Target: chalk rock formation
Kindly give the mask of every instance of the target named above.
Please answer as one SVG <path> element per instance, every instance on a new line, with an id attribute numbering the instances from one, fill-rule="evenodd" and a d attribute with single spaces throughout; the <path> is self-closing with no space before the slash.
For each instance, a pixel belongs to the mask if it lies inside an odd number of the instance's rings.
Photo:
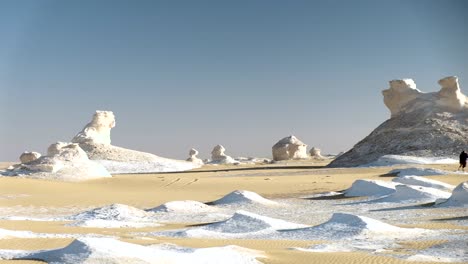
<path id="1" fill-rule="evenodd" d="M 112 111 L 96 111 L 91 122 L 86 125 L 81 132 L 78 133 L 72 140 L 72 142 L 77 143 L 100 144 L 110 145 L 111 141 L 110 136 L 110 132 L 113 127 L 115 127 L 115 117 Z"/>
<path id="2" fill-rule="evenodd" d="M 211 159 L 211 163 L 220 164 L 234 164 L 239 163 L 231 157 L 225 154 L 225 148 L 221 145 L 216 145 L 213 149 L 211 153 L 212 157 Z"/>
<path id="3" fill-rule="evenodd" d="M 309 152 L 311 157 L 311 158 L 318 159 L 324 159 L 324 158 L 321 154 L 321 150 L 315 147 L 312 147 Z"/>
<path id="4" fill-rule="evenodd" d="M 301 159 L 307 159 L 308 157 L 306 150 L 308 146 L 302 142 L 294 136 L 292 135 L 282 139 L 275 144 L 272 148 L 273 159 L 276 161 L 286 160 Z"/>
<path id="5" fill-rule="evenodd" d="M 87 154 L 90 160 L 95 160 L 105 166 L 110 173 L 135 173 L 150 172 L 179 171 L 187 170 L 201 166 L 194 163 L 163 158 L 152 154 L 123 148 L 111 145 L 110 132 L 115 125 L 115 117 L 112 111 L 96 111 L 91 122 L 86 125 L 71 141 L 77 143 Z"/>
<path id="6" fill-rule="evenodd" d="M 93 161 L 89 160 L 85 152 L 80 148 L 78 144 L 72 143 L 57 142 L 51 145 L 48 150 L 47 156 L 41 156 L 35 160 L 25 159 L 28 162 L 23 162 L 6 171 L 1 174 L 8 176 L 18 176 L 22 177 L 71 181 L 79 181 L 105 177 L 111 177 L 110 173 L 101 165 Z"/>
<path id="7" fill-rule="evenodd" d="M 198 153 L 199 153 L 196 149 L 192 148 L 189 152 L 189 158 L 185 161 L 187 161 L 198 164 L 202 165 L 205 163 L 202 160 L 197 157 Z"/>
<path id="8" fill-rule="evenodd" d="M 424 157 L 453 157 L 457 158 L 462 148 L 468 146 L 468 104 L 465 95 L 461 93 L 457 77 L 452 76 L 441 79 L 439 83 L 442 87 L 439 92 L 423 93 L 416 89 L 414 82 L 408 79 L 391 81 L 389 89 L 383 91 L 384 101 L 391 113 L 391 118 L 380 125 L 369 135 L 357 144 L 349 151 L 334 160 L 329 166 L 336 167 L 345 167 L 356 166 L 370 163 L 385 155 L 400 155 Z"/>
<path id="9" fill-rule="evenodd" d="M 41 157 L 41 154 L 37 152 L 31 152 L 25 151 L 27 152 L 23 152 L 20 156 L 20 159 L 21 163 L 28 163 L 32 161 L 36 160 Z"/>
<path id="10" fill-rule="evenodd" d="M 385 105 L 389 108 L 392 117 L 398 115 L 402 110 L 407 103 L 421 95 L 421 93 L 416 87 L 415 82 L 411 79 L 403 79 L 401 80 L 393 80 L 389 82 L 390 88 L 386 90 L 382 91 L 384 97 L 384 101 Z"/>

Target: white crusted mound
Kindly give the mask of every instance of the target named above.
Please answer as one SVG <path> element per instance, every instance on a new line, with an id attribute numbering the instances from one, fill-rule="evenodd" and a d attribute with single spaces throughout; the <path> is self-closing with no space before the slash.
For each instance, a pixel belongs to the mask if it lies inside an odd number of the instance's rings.
<path id="1" fill-rule="evenodd" d="M 466 134 L 468 127 L 468 104 L 465 96 L 461 92 L 457 77 L 451 76 L 439 80 L 441 87 L 440 92 L 423 93 L 416 89 L 414 82 L 408 79 L 391 81 L 389 89 L 383 91 L 384 101 L 391 113 L 391 118 L 384 122 L 365 138 L 359 142 L 349 151 L 334 160 L 329 166 L 334 167 L 352 167 L 371 163 L 386 155 L 398 155 L 422 157 L 458 157 L 461 147 L 468 145 Z"/>
<path id="2" fill-rule="evenodd" d="M 359 179 L 354 182 L 351 187 L 344 192 L 345 196 L 348 197 L 371 196 L 379 197 L 387 195 L 395 192 L 395 186 L 398 184 L 391 182 L 376 180 Z"/>
<path id="3" fill-rule="evenodd" d="M 237 190 L 228 194 L 220 199 L 213 202 L 212 203 L 216 205 L 231 204 L 253 203 L 265 205 L 277 205 L 278 203 L 267 199 L 254 192 L 243 190 Z"/>
<path id="4" fill-rule="evenodd" d="M 42 260 L 50 264 L 66 264 L 89 263 L 124 264 L 157 263 L 202 263 L 206 264 L 213 263 L 259 263 L 255 258 L 265 256 L 259 251 L 251 250 L 235 246 L 231 246 L 199 249 L 186 248 L 169 245 L 163 245 L 145 246 L 124 242 L 111 238 L 81 238 L 75 240 L 70 244 L 63 248 L 53 250 L 35 251 L 30 252 L 24 251 L 18 251 L 16 255 L 10 257 L 17 259 L 29 259 Z"/>
<path id="5" fill-rule="evenodd" d="M 85 152 L 80 148 L 78 144 L 70 143 L 58 142 L 49 146 L 47 156 L 42 156 L 29 162 L 13 166 L 13 168 L 6 171 L 1 175 L 10 176 L 15 176 L 31 178 L 70 181 L 80 181 L 107 177 L 111 177 L 110 173 L 101 165 L 93 161 L 89 160 Z"/>
<path id="6" fill-rule="evenodd" d="M 200 164 L 196 164 L 191 162 L 182 161 L 163 158 L 152 154 L 123 148 L 114 146 L 110 144 L 110 131 L 115 125 L 115 119 L 114 114 L 110 111 L 96 111 L 91 122 L 85 126 L 82 131 L 77 134 L 71 141 L 77 143 L 87 154 L 91 160 L 95 160 L 103 165 L 112 173 L 148 173 L 153 172 L 182 171 L 200 167 Z"/>
<path id="7" fill-rule="evenodd" d="M 433 188 L 438 189 L 444 191 L 452 191 L 455 187 L 455 186 L 438 181 L 429 179 L 423 177 L 417 176 L 404 176 L 402 177 L 398 177 L 393 179 L 392 181 L 398 183 L 410 185 L 420 186 Z"/>
<path id="8" fill-rule="evenodd" d="M 292 230 L 282 230 L 281 232 L 283 237 L 294 239 L 305 239 L 318 240 L 322 239 L 337 240 L 352 237 L 363 237 L 368 238 L 370 235 L 374 237 L 380 236 L 391 237 L 397 237 L 412 236 L 423 231 L 421 229 L 409 228 L 401 228 L 367 217 L 344 213 L 334 213 L 331 218 L 331 219 L 324 223 L 313 227 L 304 228 Z"/>
<path id="9" fill-rule="evenodd" d="M 442 202 L 443 201 L 439 201 L 436 203 L 441 203 L 436 206 L 443 207 L 468 207 L 468 181 L 459 184 L 453 191 L 450 197 L 446 200 Z"/>
<path id="10" fill-rule="evenodd" d="M 305 225 L 293 223 L 256 214 L 244 211 L 237 211 L 232 217 L 224 221 L 205 225 L 205 226 L 193 228 L 181 231 L 173 232 L 161 232 L 170 236 L 195 237 L 224 238 L 230 238 L 253 237 L 260 235 L 264 235 L 282 229 L 290 229 L 307 227 Z"/>
<path id="11" fill-rule="evenodd" d="M 229 156 L 224 153 L 226 149 L 221 145 L 216 145 L 213 149 L 211 153 L 211 161 L 208 163 L 213 164 L 235 164 L 240 163 L 236 161 L 236 160 Z"/>
<path id="12" fill-rule="evenodd" d="M 427 187 L 408 185 L 396 185 L 396 191 L 388 196 L 371 201 L 372 202 L 378 202 L 399 203 L 422 202 L 434 202 L 438 199 L 443 198 L 447 199 L 450 195 L 450 193 L 436 189 Z"/>
<path id="13" fill-rule="evenodd" d="M 400 165 L 403 164 L 454 164 L 459 162 L 455 159 L 444 157 L 419 157 L 413 156 L 391 155 L 385 155 L 377 159 L 377 161 L 361 166 L 362 167 L 386 166 Z"/>
<path id="14" fill-rule="evenodd" d="M 97 208 L 77 214 L 68 218 L 68 220 L 73 220 L 74 222 L 68 225 L 73 226 L 94 227 L 107 228 L 132 227 L 157 226 L 161 225 L 157 223 L 151 217 L 152 213 L 133 207 L 121 204 L 112 204 L 107 206 Z"/>
<path id="15" fill-rule="evenodd" d="M 400 177 L 407 176 L 426 176 L 445 175 L 450 173 L 442 170 L 430 168 L 425 168 L 411 167 L 413 168 L 395 169 L 390 171 L 389 174 L 395 174 Z M 454 172 L 450 172 L 451 173 L 453 173 Z"/>
<path id="16" fill-rule="evenodd" d="M 155 212 L 170 212 L 187 213 L 191 213 L 210 212 L 217 211 L 217 209 L 213 207 L 197 201 L 187 200 L 183 200 L 185 201 L 173 201 L 165 203 L 157 207 L 150 209 L 146 210 L 148 211 Z"/>
<path id="17" fill-rule="evenodd" d="M 307 145 L 302 142 L 294 136 L 292 135 L 279 140 L 272 148 L 273 160 L 278 161 L 284 160 L 303 159 L 308 159 L 307 150 Z"/>

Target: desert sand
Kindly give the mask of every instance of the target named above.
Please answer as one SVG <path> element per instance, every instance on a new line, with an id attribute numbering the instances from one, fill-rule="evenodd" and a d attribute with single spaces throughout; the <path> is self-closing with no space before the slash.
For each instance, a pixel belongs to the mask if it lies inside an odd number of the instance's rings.
<path id="1" fill-rule="evenodd" d="M 364 178 L 390 182 L 395 175 L 388 174 L 392 169 L 412 166 L 361 168 L 328 168 L 324 167 L 329 161 L 308 161 L 292 161 L 276 164 L 207 166 L 187 172 L 149 174 L 115 175 L 111 178 L 106 178 L 81 182 L 61 182 L 38 179 L 25 179 L 10 177 L 0 177 L 0 210 L 25 207 L 40 213 L 41 208 L 50 212 L 75 212 L 115 203 L 124 204 L 142 209 L 151 208 L 167 202 L 181 200 L 193 200 L 203 202 L 214 201 L 235 190 L 248 190 L 259 194 L 268 199 L 297 198 L 318 193 L 343 190 L 350 187 L 355 180 Z M 327 253 L 304 252 L 290 249 L 296 247 L 305 248 L 321 241 L 308 241 L 265 239 L 217 239 L 162 237 L 143 237 L 138 233 L 178 229 L 186 227 L 194 223 L 166 224 L 161 226 L 137 228 L 86 228 L 66 225 L 67 221 L 36 221 L 15 219 L 17 220 L 0 220 L 0 228 L 11 230 L 31 231 L 37 233 L 71 234 L 84 234 L 88 233 L 117 236 L 120 240 L 141 245 L 167 243 L 196 248 L 230 245 L 236 245 L 266 252 L 266 258 L 258 258 L 263 263 L 410 263 L 404 260 L 384 255 L 378 256 L 361 252 Z M 0 239 L 0 249 L 33 250 L 58 248 L 68 245 L 74 238 L 12 238 Z M 468 230 L 468 226 L 462 226 L 446 221 L 421 217 L 421 224 L 401 225 L 399 227 L 415 227 L 431 229 L 453 229 Z M 445 242 L 442 240 L 403 242 L 399 253 L 404 254 L 409 249 L 423 249 Z M 468 174 L 451 174 L 440 176 L 425 176 L 429 178 L 455 185 L 468 180 Z M 421 167 L 427 167 L 452 171 L 456 170 L 456 165 L 417 165 Z M 0 260 L 0 263 L 42 263 L 38 261 L 15 260 Z M 314 225 L 321 222 L 311 219 L 307 224 Z M 7 167 L 9 163 L 1 163 L 1 167 Z M 412 260 L 412 263 L 426 263 Z"/>

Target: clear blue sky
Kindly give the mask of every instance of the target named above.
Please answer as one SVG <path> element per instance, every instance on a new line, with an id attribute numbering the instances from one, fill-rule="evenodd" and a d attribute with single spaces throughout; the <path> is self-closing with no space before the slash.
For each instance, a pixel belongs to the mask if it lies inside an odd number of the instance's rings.
<path id="1" fill-rule="evenodd" d="M 468 1 L 462 1 L 258 1 L 254 0 L 224 1 L 50 1 L 0 0 L 0 161 L 15 160 L 23 150 L 33 150 L 44 153 L 48 145 L 56 141 L 69 141 L 90 119 L 95 110 L 113 110 L 118 124 L 112 131 L 113 144 L 173 158 L 186 158 L 189 148 L 194 147 L 200 150 L 202 157 L 208 157 L 213 145 L 223 144 L 233 156 L 271 156 L 271 145 L 281 138 L 293 134 L 311 146 L 318 146 L 325 154 L 347 150 L 390 116 L 382 101 L 381 90 L 387 88 L 389 79 L 413 77 L 421 91 L 438 91 L 437 80 L 448 75 L 458 75 L 465 95 L 468 83 Z"/>

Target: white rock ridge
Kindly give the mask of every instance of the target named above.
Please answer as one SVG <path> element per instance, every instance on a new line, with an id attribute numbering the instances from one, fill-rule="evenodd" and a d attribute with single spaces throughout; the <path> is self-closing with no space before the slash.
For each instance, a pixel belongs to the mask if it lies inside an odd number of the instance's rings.
<path id="1" fill-rule="evenodd" d="M 230 164 L 239 163 L 231 157 L 227 155 L 224 152 L 227 150 L 221 145 L 216 145 L 213 149 L 211 153 L 212 157 L 211 158 L 211 163 L 226 164 Z"/>
<path id="2" fill-rule="evenodd" d="M 258 237 L 262 235 L 267 235 L 273 233 L 277 230 L 302 228 L 307 227 L 306 225 L 294 223 L 249 212 L 240 210 L 236 212 L 233 216 L 226 220 L 197 227 L 176 231 L 162 232 L 158 234 L 163 235 L 181 237 L 193 237 L 222 238 L 249 238 Z"/>
<path id="3" fill-rule="evenodd" d="M 424 93 L 418 90 L 414 82 L 410 79 L 396 80 L 390 81 L 390 88 L 383 91 L 384 102 L 391 112 L 391 118 L 384 122 L 369 135 L 358 143 L 349 151 L 334 160 L 329 166 L 333 167 L 349 167 L 372 163 L 383 156 L 392 155 L 412 156 L 429 158 L 440 157 L 448 157 L 457 158 L 462 149 L 468 145 L 468 139 L 466 135 L 468 130 L 468 104 L 465 96 L 460 89 L 457 77 L 451 76 L 439 80 L 441 87 L 440 92 Z"/>
<path id="4" fill-rule="evenodd" d="M 71 141 L 79 144 L 82 149 L 86 152 L 91 160 L 95 160 L 102 164 L 112 173 L 135 173 L 152 172 L 179 171 L 188 170 L 201 165 L 190 162 L 168 159 L 157 156 L 152 154 L 123 148 L 111 145 L 110 132 L 115 125 L 115 117 L 112 111 L 96 111 L 91 122 L 86 125 L 83 130 L 76 135 Z"/>
<path id="5" fill-rule="evenodd" d="M 101 165 L 93 161 L 89 160 L 87 155 L 77 143 L 70 143 L 58 142 L 51 145 L 48 149 L 47 156 L 42 156 L 34 160 L 14 166 L 13 168 L 6 171 L 3 175 L 45 179 L 71 181 L 79 181 L 107 177 L 111 177 L 110 173 Z"/>
<path id="6" fill-rule="evenodd" d="M 254 192 L 243 190 L 236 190 L 213 202 L 211 203 L 216 205 L 235 204 L 251 203 L 251 204 L 274 205 L 278 205 L 278 203 L 274 201 L 265 198 Z"/>
<path id="7" fill-rule="evenodd" d="M 354 181 L 351 187 L 344 192 L 345 197 L 359 197 L 364 196 L 379 197 L 391 194 L 396 191 L 396 183 L 384 181 L 376 180 L 363 179 L 359 179 Z"/>
<path id="8" fill-rule="evenodd" d="M 272 154 L 275 161 L 287 160 L 304 159 L 308 159 L 307 150 L 307 145 L 302 142 L 294 136 L 292 135 L 279 140 L 272 148 Z"/>
<path id="9" fill-rule="evenodd" d="M 206 264 L 225 263 L 229 264 L 240 263 L 250 264 L 259 263 L 256 259 L 258 257 L 266 257 L 263 252 L 235 246 L 231 246 L 207 248 L 190 248 L 180 247 L 169 244 L 164 244 L 144 246 L 120 241 L 114 238 L 105 238 L 83 237 L 71 242 L 68 246 L 61 248 L 48 250 L 30 251 L 25 251 L 21 250 L 15 251 L 3 258 L 0 250 L 0 258 L 5 259 L 11 259 L 42 260 L 45 262 L 53 264 L 76 264 L 80 263 L 109 264 L 128 264 L 157 263 L 169 263 L 176 264 L 183 263 Z"/>
<path id="10" fill-rule="evenodd" d="M 204 162 L 196 156 L 200 153 L 195 149 L 193 147 L 189 152 L 189 157 L 186 161 L 198 164 L 201 164 L 201 166 Z"/>

